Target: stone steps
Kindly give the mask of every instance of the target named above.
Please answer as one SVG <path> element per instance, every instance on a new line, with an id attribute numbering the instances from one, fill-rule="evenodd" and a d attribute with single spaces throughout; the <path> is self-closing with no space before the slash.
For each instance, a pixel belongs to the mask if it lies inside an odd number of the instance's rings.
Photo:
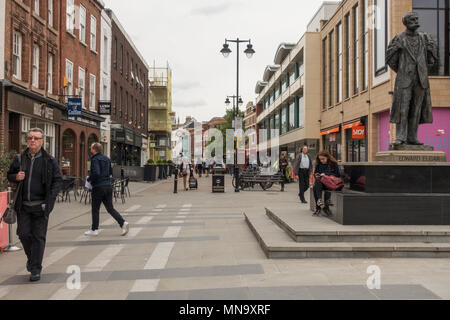
<path id="1" fill-rule="evenodd" d="M 272 259 L 294 259 L 317 258 L 450 258 L 450 243 L 397 242 L 296 242 L 283 230 L 264 214 L 258 212 L 248 213 L 244 213 L 247 224 L 254 234 L 266 256 Z"/>
<path id="2" fill-rule="evenodd" d="M 407 243 L 411 242 L 432 243 L 450 243 L 450 226 L 342 226 L 331 220 L 324 217 L 313 217 L 310 212 L 299 212 L 295 209 L 272 209 L 266 208 L 266 213 L 269 218 L 282 229 L 296 242 L 386 242 Z"/>

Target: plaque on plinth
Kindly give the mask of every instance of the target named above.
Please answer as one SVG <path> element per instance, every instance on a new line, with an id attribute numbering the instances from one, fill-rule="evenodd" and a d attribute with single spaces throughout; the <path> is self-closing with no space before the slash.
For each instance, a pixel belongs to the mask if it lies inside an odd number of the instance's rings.
<path id="1" fill-rule="evenodd" d="M 430 165 L 434 163 L 440 163 L 447 162 L 446 152 L 436 151 L 406 150 L 391 150 L 389 151 L 378 152 L 376 155 L 376 162 L 395 162 L 399 164 L 399 165 L 410 162 L 423 163 L 430 163 Z"/>

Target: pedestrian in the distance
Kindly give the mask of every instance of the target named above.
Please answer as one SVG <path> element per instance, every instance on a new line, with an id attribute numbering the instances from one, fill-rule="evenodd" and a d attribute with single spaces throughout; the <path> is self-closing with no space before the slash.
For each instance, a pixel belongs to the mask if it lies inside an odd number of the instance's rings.
<path id="1" fill-rule="evenodd" d="M 180 153 L 180 174 L 183 178 L 183 184 L 185 191 L 188 191 L 189 189 L 189 177 L 191 168 L 191 163 L 188 157 Z"/>
<path id="2" fill-rule="evenodd" d="M 202 160 L 203 159 L 199 158 L 197 160 L 197 168 L 198 176 L 201 177 L 202 177 L 202 173 L 203 169 Z"/>
<path id="3" fill-rule="evenodd" d="M 282 175 L 284 182 L 286 183 L 288 182 L 286 176 L 286 170 L 289 164 L 286 158 L 285 153 L 282 153 L 280 158 L 279 165 L 280 171 Z"/>
<path id="4" fill-rule="evenodd" d="M 11 165 L 7 175 L 8 181 L 13 182 L 20 183 L 16 192 L 18 192 L 15 207 L 17 214 L 17 234 L 21 242 L 27 258 L 26 270 L 31 273 L 30 281 L 39 281 L 41 277 L 42 265 L 46 242 L 46 238 L 49 216 L 53 209 L 58 194 L 62 186 L 62 175 L 57 161 L 42 148 L 44 141 L 44 134 L 42 130 L 38 128 L 33 128 L 28 132 L 27 139 L 28 148 L 21 154 L 16 157 Z"/>
<path id="5" fill-rule="evenodd" d="M 305 204 L 307 203 L 304 193 L 310 188 L 309 182 L 309 178 L 313 170 L 313 163 L 308 153 L 308 147 L 304 146 L 301 151 L 301 152 L 297 157 L 295 161 L 294 168 L 294 173 L 298 176 L 299 184 L 299 197 L 301 202 Z"/>
<path id="6" fill-rule="evenodd" d="M 92 225 L 91 230 L 85 232 L 85 236 L 98 236 L 99 232 L 99 212 L 102 202 L 105 206 L 107 211 L 117 222 L 122 230 L 121 236 L 125 236 L 129 231 L 129 223 L 124 220 L 120 214 L 114 208 L 112 199 L 113 193 L 111 180 L 112 172 L 111 162 L 109 158 L 102 154 L 102 145 L 99 143 L 92 143 L 90 150 L 92 155 L 91 160 L 91 164 L 90 175 L 88 180 L 92 186 Z"/>
<path id="7" fill-rule="evenodd" d="M 329 208 L 330 202 L 331 194 L 325 186 L 321 181 L 321 177 L 326 176 L 334 176 L 340 178 L 340 172 L 337 160 L 327 151 L 323 150 L 317 155 L 315 171 L 315 183 L 313 188 L 316 204 L 316 212 L 313 214 L 318 216 L 323 208 L 325 215 L 331 216 L 332 214 Z M 325 203 L 322 199 L 322 192 L 325 191 Z"/>
<path id="8" fill-rule="evenodd" d="M 204 166 L 206 175 L 206 177 L 209 177 L 210 165 L 210 161 L 207 157 L 204 162 Z"/>

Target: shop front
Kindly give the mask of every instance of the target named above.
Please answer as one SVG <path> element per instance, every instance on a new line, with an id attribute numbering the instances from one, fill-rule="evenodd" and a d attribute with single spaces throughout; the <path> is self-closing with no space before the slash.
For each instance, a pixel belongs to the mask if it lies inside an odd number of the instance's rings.
<path id="1" fill-rule="evenodd" d="M 83 109 L 83 116 L 77 119 L 65 117 L 62 122 L 61 133 L 62 148 L 61 157 L 61 168 L 63 175 L 70 175 L 84 178 L 89 174 L 90 166 L 90 158 L 92 155 L 90 151 L 90 147 L 92 143 L 101 141 L 100 122 L 104 119 L 93 114 L 86 114 Z"/>
<path id="2" fill-rule="evenodd" d="M 367 128 L 365 125 L 367 117 L 364 118 L 357 120 L 351 122 L 343 125 L 343 130 L 345 133 L 347 157 L 346 160 L 348 162 L 368 162 L 368 149 Z"/>
<path id="3" fill-rule="evenodd" d="M 328 151 L 336 160 L 341 161 L 342 161 L 342 139 L 341 128 L 342 127 L 338 126 L 328 130 L 324 130 L 319 134 L 323 137 L 322 138 L 323 149 Z"/>
<path id="4" fill-rule="evenodd" d="M 9 90 L 6 91 L 8 131 L 7 135 L 8 149 L 17 152 L 23 152 L 27 147 L 27 135 L 29 130 L 33 128 L 39 128 L 43 130 L 44 134 L 44 149 L 51 155 L 58 158 L 60 154 L 59 140 L 59 133 L 61 129 L 62 117 L 62 111 L 65 107 L 55 101 L 29 93 L 29 94 L 18 91 Z"/>
<path id="5" fill-rule="evenodd" d="M 119 124 L 111 124 L 111 160 L 114 165 L 127 166 L 141 166 L 142 134 Z"/>

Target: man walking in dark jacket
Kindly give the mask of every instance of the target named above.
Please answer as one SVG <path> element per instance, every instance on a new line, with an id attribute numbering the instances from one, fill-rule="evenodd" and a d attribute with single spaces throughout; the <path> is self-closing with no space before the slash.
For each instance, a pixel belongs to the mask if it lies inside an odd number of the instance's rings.
<path id="1" fill-rule="evenodd" d="M 112 188 L 111 179 L 112 171 L 111 162 L 109 158 L 102 154 L 102 145 L 99 143 L 93 143 L 91 146 L 91 152 L 93 155 L 91 158 L 91 165 L 90 174 L 88 181 L 92 186 L 92 229 L 84 233 L 87 236 L 97 236 L 99 233 L 98 229 L 99 227 L 99 210 L 102 202 L 105 206 L 107 211 L 118 223 L 122 231 L 122 236 L 125 236 L 129 231 L 129 223 L 124 220 L 120 214 L 114 209 L 112 199 Z"/>
<path id="2" fill-rule="evenodd" d="M 27 137 L 27 142 L 28 148 L 21 154 L 16 157 L 11 165 L 7 175 L 8 181 L 19 183 L 17 190 L 17 199 L 15 205 L 15 209 L 17 213 L 17 234 L 22 244 L 28 260 L 26 265 L 27 271 L 31 273 L 30 281 L 39 281 L 41 276 L 43 256 L 44 256 L 49 215 L 53 210 L 58 193 L 62 186 L 62 175 L 56 159 L 47 153 L 42 147 L 44 140 L 43 131 L 37 127 L 29 131 Z"/>
<path id="3" fill-rule="evenodd" d="M 309 186 L 309 178 L 312 172 L 313 168 L 313 163 L 308 153 L 308 147 L 304 146 L 301 151 L 301 152 L 297 157 L 295 161 L 294 168 L 294 173 L 298 176 L 299 180 L 299 197 L 301 202 L 305 204 L 307 203 L 304 193 L 308 190 Z"/>

